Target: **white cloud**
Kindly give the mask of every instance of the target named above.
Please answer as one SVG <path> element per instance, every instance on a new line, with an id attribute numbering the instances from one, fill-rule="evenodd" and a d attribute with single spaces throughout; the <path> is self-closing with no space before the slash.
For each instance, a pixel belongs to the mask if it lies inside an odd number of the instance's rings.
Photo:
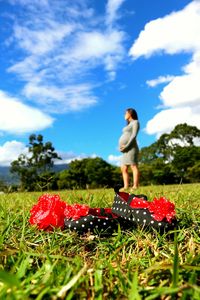
<path id="1" fill-rule="evenodd" d="M 117 13 L 120 7 L 123 3 L 126 0 L 108 0 L 106 8 L 107 16 L 106 20 L 107 24 L 112 26 L 112 25 L 116 20 L 118 17 Z"/>
<path id="2" fill-rule="evenodd" d="M 11 4 L 24 5 L 32 5 L 33 3 L 33 1 L 31 0 L 8 0 Z M 48 0 L 34 0 L 34 4 L 38 6 L 42 6 L 46 5 L 47 6 L 48 4 Z"/>
<path id="3" fill-rule="evenodd" d="M 18 75 L 19 77 L 19 79 L 21 79 L 25 81 L 32 81 L 35 79 L 37 82 L 41 80 L 41 76 L 37 71 L 40 67 L 40 60 L 38 57 L 32 56 L 28 56 L 22 61 L 16 63 L 7 69 L 8 73 L 12 72 Z"/>
<path id="4" fill-rule="evenodd" d="M 77 85 L 60 88 L 51 85 L 47 86 L 41 85 L 33 82 L 29 82 L 23 89 L 23 94 L 28 98 L 35 99 L 35 103 L 36 102 L 40 103 L 48 112 L 58 113 L 62 113 L 70 111 L 79 111 L 97 103 L 97 99 L 92 93 L 92 87 L 87 84 Z M 59 110 L 62 105 L 62 111 Z"/>
<path id="5" fill-rule="evenodd" d="M 169 106 L 174 107 L 186 105 L 192 105 L 192 106 L 200 104 L 200 91 L 199 87 L 200 77 L 200 47 L 198 52 L 197 50 L 192 58 L 191 62 L 183 67 L 184 73 L 182 76 L 175 76 L 173 80 L 164 88 L 160 95 L 160 97 L 163 102 L 165 106 Z M 200 19 L 200 12 L 199 17 Z"/>
<path id="6" fill-rule="evenodd" d="M 115 165 L 120 166 L 121 155 L 119 156 L 115 156 L 117 155 L 110 154 L 108 157 L 108 162 Z"/>
<path id="7" fill-rule="evenodd" d="M 140 34 L 138 38 L 134 43 L 129 52 L 131 56 L 136 59 L 141 56 L 145 56 L 148 57 L 152 55 L 161 51 L 169 54 L 173 54 L 183 52 L 194 52 L 200 49 L 199 29 L 200 27 L 200 1 L 193 1 L 182 10 L 177 12 L 174 12 L 162 18 L 151 21 L 147 23 L 144 29 Z"/>
<path id="8" fill-rule="evenodd" d="M 159 76 L 159 77 L 155 79 L 149 80 L 146 81 L 147 85 L 151 87 L 155 87 L 160 84 L 170 82 L 174 79 L 175 76 L 167 75 L 165 76 Z"/>
<path id="9" fill-rule="evenodd" d="M 106 7 L 106 11 L 104 15 L 97 15 L 93 8 L 89 7 L 88 2 L 76 0 L 66 6 L 66 1 L 41 1 L 9 0 L 14 5 L 19 4 L 23 6 L 23 18 L 16 12 L 14 16 L 15 21 L 12 28 L 13 34 L 7 43 L 9 47 L 13 41 L 14 49 L 20 53 L 18 60 L 12 62 L 7 71 L 16 75 L 17 80 L 22 80 L 24 85 L 20 93 L 26 97 L 29 102 L 36 103 L 48 112 L 61 113 L 87 108 L 96 104 L 99 100 L 95 95 L 96 82 L 100 82 L 98 78 L 98 71 L 92 78 L 91 84 L 91 73 L 94 69 L 103 68 L 105 79 L 115 80 L 118 65 L 122 63 L 125 56 L 124 41 L 126 37 L 124 32 L 113 26 L 108 26 L 116 20 L 121 4 L 126 0 L 109 0 Z M 109 19 L 108 23 L 101 24 L 101 22 Z M 70 93 L 73 88 L 74 94 Z M 52 10 L 52 2 L 54 6 Z"/>
<path id="10" fill-rule="evenodd" d="M 53 123 L 53 119 L 51 117 L 37 109 L 24 104 L 18 99 L 8 95 L 2 91 L 0 91 L 0 131 L 10 133 L 21 134 L 37 130 L 41 130 L 48 127 Z"/>
<path id="11" fill-rule="evenodd" d="M 1 146 L 0 147 L 0 165 L 3 166 L 9 166 L 11 162 L 17 159 L 20 154 L 27 154 L 28 152 L 28 148 L 22 143 L 15 140 L 11 141 L 8 141 Z"/>
<path id="12" fill-rule="evenodd" d="M 56 48 L 54 47 L 59 47 L 60 44 L 64 38 L 65 38 L 73 32 L 73 25 L 56 23 L 55 21 L 51 21 L 50 24 L 46 24 L 47 27 L 43 28 L 43 30 L 32 30 L 26 27 L 21 26 L 17 25 L 14 28 L 14 38 L 18 41 L 18 45 L 24 50 L 31 54 L 42 55 L 52 51 Z"/>
<path id="13" fill-rule="evenodd" d="M 86 60 L 96 58 L 101 58 L 105 56 L 106 55 L 116 55 L 121 54 L 123 47 L 122 48 L 122 43 L 124 36 L 123 32 L 122 32 L 114 30 L 111 32 L 100 32 L 96 31 L 88 32 L 82 32 L 77 36 L 77 40 L 74 48 L 71 54 L 75 59 L 84 60 Z"/>
<path id="14" fill-rule="evenodd" d="M 199 32 L 200 24 L 200 1 L 193 1 L 183 9 L 177 12 L 174 12 L 164 17 L 148 22 L 141 33 L 130 49 L 129 54 L 135 59 L 141 56 L 148 58 L 152 55 L 159 53 L 174 54 L 188 52 L 186 53 L 191 53 L 191 61 L 182 68 L 182 74 L 178 76 L 170 77 L 161 76 L 156 79 L 146 81 L 149 86 L 153 87 L 160 83 L 169 82 L 163 89 L 159 96 L 162 102 L 164 108 L 170 108 L 160 112 L 151 120 L 147 123 L 146 132 L 150 134 L 157 134 L 158 136 L 163 133 L 172 130 L 174 126 L 180 123 L 187 123 L 199 127 L 199 117 L 196 112 L 199 111 L 200 95 L 199 83 L 200 81 L 200 36 Z"/>
<path id="15" fill-rule="evenodd" d="M 168 141 L 169 146 L 173 146 L 178 145 L 182 147 L 186 147 L 190 145 L 191 144 L 186 141 L 187 140 L 181 139 L 183 140 L 179 139 L 177 139 L 173 138 L 175 139 L 170 139 L 169 143 Z M 200 138 L 193 138 L 193 142 L 195 146 L 200 146 Z"/>
<path id="16" fill-rule="evenodd" d="M 200 102 L 200 91 L 199 87 L 200 79 L 200 71 L 199 69 L 199 73 L 194 74 L 189 74 L 180 76 L 176 76 L 163 90 L 160 95 L 160 97 L 164 105 L 170 107 L 177 107 L 187 105 L 192 105 L 190 106 L 198 105 Z"/>
<path id="17" fill-rule="evenodd" d="M 84 153 L 79 154 L 79 155 L 74 153 L 73 151 L 66 152 L 62 151 L 57 151 L 58 155 L 62 158 L 62 160 L 58 160 L 54 163 L 58 165 L 59 164 L 69 164 L 71 162 L 75 160 L 81 160 L 85 158 L 95 158 L 98 156 L 95 154 L 88 155 Z"/>
<path id="18" fill-rule="evenodd" d="M 28 148 L 24 143 L 14 140 L 12 141 L 8 141 L 6 142 L 2 145 L 0 145 L 0 166 L 8 166 L 12 163 L 11 162 L 17 159 L 18 159 L 19 155 L 23 154 L 27 155 L 29 154 L 28 149 Z M 62 151 L 56 151 L 58 154 L 62 159 L 63 160 L 55 160 L 55 164 L 68 164 L 72 161 L 75 160 L 81 160 L 85 158 L 94 158 L 98 156 L 95 154 L 88 155 L 84 153 L 82 153 L 78 155 L 71 151 L 66 152 Z"/>
<path id="19" fill-rule="evenodd" d="M 124 54 L 124 50 L 123 43 L 125 39 L 125 34 L 121 31 L 112 29 L 114 30 L 110 31 L 98 32 L 100 31 L 82 32 L 77 35 L 77 39 L 75 41 L 73 50 L 71 52 L 71 58 L 76 61 L 89 61 L 89 67 L 96 67 L 99 65 L 103 64 L 108 72 L 109 78 L 115 78 L 114 74 L 118 64 L 123 58 Z"/>
<path id="20" fill-rule="evenodd" d="M 175 108 L 163 110 L 157 114 L 149 121 L 148 122 L 146 126 L 146 132 L 149 134 L 156 134 L 158 138 L 162 133 L 168 133 L 177 125 L 183 123 L 187 123 L 188 125 L 200 127 L 200 120 L 199 116 L 200 110 L 200 105 L 197 107 L 185 107 Z"/>

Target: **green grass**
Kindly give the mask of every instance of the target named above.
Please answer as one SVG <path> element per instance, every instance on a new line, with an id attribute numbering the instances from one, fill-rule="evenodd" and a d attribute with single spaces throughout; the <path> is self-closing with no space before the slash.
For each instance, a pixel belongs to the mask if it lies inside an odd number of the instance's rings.
<path id="1" fill-rule="evenodd" d="M 110 237 L 92 236 L 82 236 L 58 229 L 52 232 L 39 231 L 28 223 L 30 209 L 36 202 L 41 193 L 21 193 L 0 195 L 0 299 L 95 299 L 126 299 L 131 300 L 148 299 L 200 299 L 200 184 L 192 184 L 188 185 L 158 186 L 141 187 L 137 192 L 146 194 L 151 201 L 155 197 L 164 196 L 176 204 L 177 216 L 180 220 L 180 225 L 174 235 L 170 234 L 160 235 L 156 232 L 152 233 L 141 230 L 135 230 L 123 232 L 120 229 Z M 113 190 L 100 190 L 78 191 L 62 191 L 58 193 L 62 199 L 70 203 L 84 203 L 94 207 L 111 207 L 114 196 Z"/>

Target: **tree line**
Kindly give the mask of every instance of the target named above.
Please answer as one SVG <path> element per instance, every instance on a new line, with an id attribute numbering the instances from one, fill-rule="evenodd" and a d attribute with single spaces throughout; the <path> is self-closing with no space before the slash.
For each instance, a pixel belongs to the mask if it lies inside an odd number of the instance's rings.
<path id="1" fill-rule="evenodd" d="M 112 187 L 118 184 L 122 184 L 122 180 L 120 167 L 114 166 L 99 157 L 93 158 L 87 158 L 73 161 L 67 166 L 65 170 L 56 173 L 53 168 L 55 160 L 61 159 L 56 152 L 51 142 L 44 142 L 42 135 L 31 134 L 29 138 L 28 155 L 22 154 L 16 160 L 11 163 L 11 172 L 17 175 L 20 182 L 17 190 L 36 191 L 70 189 L 80 189 L 95 188 Z M 197 145 L 200 140 L 200 131 L 197 127 L 188 125 L 186 123 L 177 125 L 169 134 L 162 134 L 159 139 L 148 147 L 144 147 L 140 151 L 139 167 L 140 173 L 140 185 L 161 184 L 191 183 L 200 181 L 200 147 Z"/>

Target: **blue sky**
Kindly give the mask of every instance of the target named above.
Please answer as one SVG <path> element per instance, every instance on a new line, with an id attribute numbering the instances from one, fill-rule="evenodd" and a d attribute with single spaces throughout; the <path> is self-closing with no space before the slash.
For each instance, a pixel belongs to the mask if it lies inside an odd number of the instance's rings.
<path id="1" fill-rule="evenodd" d="M 51 141 L 63 159 L 63 163 L 67 163 L 76 158 L 93 157 L 98 156 L 113 164 L 119 164 L 118 140 L 125 125 L 124 112 L 126 108 L 132 107 L 137 110 L 141 126 L 138 141 L 140 148 L 152 144 L 161 134 L 171 131 L 177 124 L 185 122 L 200 127 L 200 19 L 200 1 L 172 0 L 165 1 L 161 0 L 72 0 L 0 0 L 0 138 L 0 165 L 8 165 L 22 153 L 26 153 L 29 134 L 42 134 L 45 141 Z"/>

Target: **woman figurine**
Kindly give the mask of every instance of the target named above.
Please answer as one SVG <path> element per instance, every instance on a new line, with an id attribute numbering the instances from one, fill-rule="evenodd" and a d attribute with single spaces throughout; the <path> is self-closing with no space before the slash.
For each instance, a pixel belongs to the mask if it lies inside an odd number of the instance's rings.
<path id="1" fill-rule="evenodd" d="M 139 129 L 139 125 L 137 113 L 135 110 L 136 109 L 128 108 L 125 113 L 125 119 L 127 122 L 127 126 L 123 128 L 123 132 L 119 140 L 119 148 L 120 150 L 123 154 L 121 160 L 121 169 L 124 185 L 124 189 L 128 189 L 129 187 L 129 178 L 128 169 L 130 165 L 133 175 L 133 185 L 132 189 L 134 189 L 138 188 L 139 182 L 138 158 L 139 150 L 136 139 Z"/>

